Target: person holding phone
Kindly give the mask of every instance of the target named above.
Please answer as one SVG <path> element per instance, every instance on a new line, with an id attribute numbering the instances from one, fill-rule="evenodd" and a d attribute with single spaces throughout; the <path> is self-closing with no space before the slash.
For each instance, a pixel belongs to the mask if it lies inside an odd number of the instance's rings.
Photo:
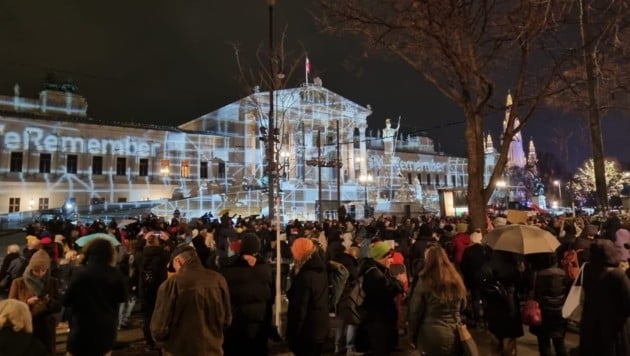
<path id="1" fill-rule="evenodd" d="M 58 280 L 50 275 L 50 269 L 51 261 L 49 255 L 43 250 L 38 250 L 31 258 L 23 274 L 23 276 L 14 280 L 11 286 L 9 294 L 9 299 L 16 299 L 26 303 L 29 307 L 32 316 L 33 326 L 33 336 L 42 342 L 46 349 L 48 354 L 54 355 L 56 351 L 56 321 L 55 314 L 61 310 L 61 305 L 59 293 L 59 284 Z"/>

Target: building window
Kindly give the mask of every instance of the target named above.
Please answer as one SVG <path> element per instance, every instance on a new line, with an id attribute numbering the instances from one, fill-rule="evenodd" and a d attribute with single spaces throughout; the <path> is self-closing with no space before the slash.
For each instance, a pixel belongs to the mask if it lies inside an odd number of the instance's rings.
<path id="1" fill-rule="evenodd" d="M 412 184 L 412 174 L 410 173 L 408 173 L 408 184 Z"/>
<path id="2" fill-rule="evenodd" d="M 226 167 L 225 162 L 219 162 L 218 167 L 218 175 L 220 178 L 225 179 L 226 177 Z"/>
<path id="3" fill-rule="evenodd" d="M 435 179 L 435 183 L 436 187 L 439 187 L 440 185 L 440 175 L 438 174 L 436 174 Z"/>
<path id="4" fill-rule="evenodd" d="M 189 176 L 189 161 L 187 160 L 182 160 L 181 164 L 180 173 L 181 177 L 184 178 L 188 178 Z"/>
<path id="5" fill-rule="evenodd" d="M 431 185 L 432 184 L 431 179 L 431 174 L 427 174 L 426 179 L 426 183 L 427 185 Z"/>
<path id="6" fill-rule="evenodd" d="M 124 157 L 117 157 L 116 164 L 116 175 L 119 176 L 125 176 L 126 174 L 126 158 Z"/>
<path id="7" fill-rule="evenodd" d="M 93 156 L 92 159 L 92 174 L 95 175 L 102 175 L 103 161 L 103 157 L 101 156 Z"/>
<path id="8" fill-rule="evenodd" d="M 170 161 L 166 159 L 162 159 L 160 163 L 160 175 L 166 177 L 168 177 L 170 174 Z"/>
<path id="9" fill-rule="evenodd" d="M 446 173 L 443 177 L 443 184 L 444 186 L 448 186 L 448 179 Z"/>
<path id="10" fill-rule="evenodd" d="M 455 175 L 451 175 L 451 178 L 452 186 L 456 186 L 457 184 L 456 177 Z"/>
<path id="11" fill-rule="evenodd" d="M 207 179 L 208 177 L 208 162 L 206 161 L 201 161 L 200 163 L 200 167 L 199 178 L 202 179 Z"/>
<path id="12" fill-rule="evenodd" d="M 9 198 L 9 213 L 18 212 L 20 211 L 20 198 L 18 197 L 11 197 L 13 198 Z"/>
<path id="13" fill-rule="evenodd" d="M 10 165 L 10 172 L 22 172 L 23 158 L 23 153 L 21 152 L 11 152 Z"/>
<path id="14" fill-rule="evenodd" d="M 459 176 L 460 186 L 464 186 L 464 178 L 463 176 Z"/>
<path id="15" fill-rule="evenodd" d="M 117 200 L 118 203 L 123 203 L 127 202 L 127 198 L 125 197 L 118 197 Z"/>
<path id="16" fill-rule="evenodd" d="M 422 183 L 422 176 L 421 174 L 417 174 L 417 183 L 420 184 Z"/>
<path id="17" fill-rule="evenodd" d="M 149 168 L 149 160 L 147 159 L 140 159 L 139 162 L 139 176 L 148 176 Z"/>
<path id="18" fill-rule="evenodd" d="M 78 169 L 78 156 L 76 155 L 67 155 L 67 162 L 66 173 L 71 174 L 76 174 Z"/>
<path id="19" fill-rule="evenodd" d="M 39 198 L 39 202 L 38 207 L 39 210 L 48 209 L 49 207 L 49 198 Z"/>
<path id="20" fill-rule="evenodd" d="M 40 173 L 50 173 L 51 171 L 51 154 L 49 153 L 41 153 L 40 155 L 39 170 Z"/>

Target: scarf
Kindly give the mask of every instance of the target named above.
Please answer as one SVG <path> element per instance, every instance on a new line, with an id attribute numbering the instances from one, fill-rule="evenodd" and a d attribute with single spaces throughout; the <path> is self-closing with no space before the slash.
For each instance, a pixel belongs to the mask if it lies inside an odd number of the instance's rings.
<path id="1" fill-rule="evenodd" d="M 50 271 L 47 272 L 46 275 L 41 278 L 38 278 L 32 275 L 30 265 L 25 270 L 24 275 L 23 273 L 23 278 L 27 286 L 33 291 L 35 295 L 39 297 L 44 295 L 44 291 L 48 280 L 50 275 Z"/>

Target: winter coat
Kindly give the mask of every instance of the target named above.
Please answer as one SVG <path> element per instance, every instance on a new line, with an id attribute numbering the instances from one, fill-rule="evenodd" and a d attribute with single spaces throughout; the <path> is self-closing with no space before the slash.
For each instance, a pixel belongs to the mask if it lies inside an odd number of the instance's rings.
<path id="1" fill-rule="evenodd" d="M 498 338 L 516 338 L 524 335 L 519 307 L 519 299 L 518 290 L 523 281 L 514 259 L 514 255 L 507 252 L 497 251 L 493 251 L 490 264 L 492 272 L 491 278 L 483 283 L 482 290 L 482 294 L 487 305 L 486 319 L 488 324 L 488 330 Z M 498 287 L 500 291 L 495 288 Z"/>
<path id="2" fill-rule="evenodd" d="M 315 251 L 296 273 L 292 270 L 290 289 L 286 292 L 289 300 L 287 315 L 286 338 L 291 350 L 298 354 L 297 350 L 302 350 L 303 346 L 324 343 L 328 334 L 329 326 L 328 303 L 328 282 L 326 265 L 320 254 Z"/>
<path id="3" fill-rule="evenodd" d="M 145 246 L 142 250 L 140 268 L 140 272 L 139 285 L 142 292 L 141 296 L 146 304 L 152 307 L 154 304 L 158 289 L 161 284 L 167 277 L 167 266 L 169 259 L 166 252 L 162 246 Z M 150 274 L 150 278 L 146 277 Z"/>
<path id="4" fill-rule="evenodd" d="M 460 311 L 466 301 L 460 299 L 449 301 L 443 301 L 424 288 L 423 281 L 419 280 L 414 290 L 409 303 L 408 319 L 410 340 L 413 340 L 421 354 L 429 356 L 450 355 L 454 356 L 463 354 L 457 334 L 456 326 L 460 318 Z"/>
<path id="5" fill-rule="evenodd" d="M 417 275 L 424 265 L 424 255 L 425 251 L 430 244 L 438 244 L 437 240 L 431 236 L 422 236 L 421 234 L 415 242 L 411 247 L 410 256 L 411 275 L 415 277 Z"/>
<path id="6" fill-rule="evenodd" d="M 583 288 L 584 298 L 580 332 L 580 355 L 585 356 L 589 355 L 612 356 L 625 356 L 630 354 L 630 326 L 629 322 L 630 312 L 630 282 L 621 269 L 612 267 L 600 267 L 588 262 L 584 269 Z"/>
<path id="7" fill-rule="evenodd" d="M 0 268 L 0 282 L 8 275 L 7 284 L 4 289 L 0 289 L 0 293 L 4 292 L 8 292 L 10 285 L 12 281 L 16 276 L 12 275 L 9 270 L 9 266 L 10 266 L 12 261 L 20 258 L 20 253 L 8 253 L 4 258 L 2 262 L 2 266 Z"/>
<path id="8" fill-rule="evenodd" d="M 452 253 L 454 260 L 453 262 L 459 265 L 461 262 L 464 251 L 468 246 L 472 243 L 470 237 L 467 233 L 457 233 L 453 238 L 450 247 L 450 252 Z"/>
<path id="9" fill-rule="evenodd" d="M 366 259 L 359 272 L 360 275 L 364 273 L 363 288 L 365 295 L 363 306 L 365 316 L 359 325 L 356 344 L 359 351 L 364 351 L 369 350 L 376 354 L 386 354 L 393 351 L 397 341 L 398 336 L 397 329 L 397 319 L 398 313 L 396 303 L 396 297 L 403 292 L 403 285 L 390 274 L 389 270 L 372 259 Z"/>
<path id="10" fill-rule="evenodd" d="M 113 349 L 117 333 L 119 304 L 127 300 L 127 290 L 123 276 L 117 268 L 107 265 L 92 264 L 88 261 L 86 265 L 78 268 L 74 272 L 63 301 L 64 306 L 72 308 L 70 324 L 71 328 L 68 337 L 67 350 L 74 355 L 92 355 L 105 354 Z"/>
<path id="11" fill-rule="evenodd" d="M 562 309 L 570 284 L 570 282 L 564 270 L 557 267 L 552 267 L 536 272 L 534 291 L 534 298 L 539 304 L 542 315 L 542 324 L 537 326 L 530 326 L 530 331 L 532 334 L 548 338 L 564 338 L 566 331 L 567 321 L 562 316 Z"/>
<path id="12" fill-rule="evenodd" d="M 473 243 L 464 250 L 460 266 L 464 282 L 468 290 L 473 290 L 478 289 L 481 285 L 483 275 L 482 271 L 490 260 L 492 252 L 491 248 L 484 244 Z"/>
<path id="13" fill-rule="evenodd" d="M 191 356 L 202 355 L 223 355 L 222 345 L 224 338 L 224 329 L 230 325 L 232 318 L 229 291 L 224 277 L 218 273 L 204 268 L 198 260 L 192 259 L 185 263 L 179 271 L 160 285 L 154 311 L 150 325 L 151 334 L 157 343 L 162 346 L 165 355 Z"/>
<path id="14" fill-rule="evenodd" d="M 13 331 L 11 326 L 0 329 L 0 356 L 38 356 L 47 355 L 46 350 L 41 342 L 31 334 L 23 331 L 17 332 Z"/>
<path id="15" fill-rule="evenodd" d="M 255 265 L 251 266 L 240 256 L 235 256 L 230 261 L 221 271 L 226 281 L 229 290 L 232 315 L 232 323 L 225 333 L 225 340 L 223 346 L 226 355 L 240 355 L 247 354 L 266 355 L 268 334 L 271 323 L 272 305 L 274 301 L 275 289 L 275 281 L 270 265 L 265 263 L 262 258 L 258 258 Z"/>
<path id="16" fill-rule="evenodd" d="M 54 350 L 56 343 L 56 336 L 55 331 L 56 319 L 55 314 L 61 310 L 59 290 L 59 284 L 58 279 L 48 276 L 47 280 L 39 301 L 34 304 L 29 306 L 33 319 L 33 335 L 42 342 L 47 350 Z M 27 300 L 32 297 L 36 296 L 32 289 L 28 286 L 23 277 L 14 280 L 11 286 L 9 294 L 9 298 L 16 299 L 28 304 Z M 43 296 L 48 296 L 44 298 L 41 298 Z"/>

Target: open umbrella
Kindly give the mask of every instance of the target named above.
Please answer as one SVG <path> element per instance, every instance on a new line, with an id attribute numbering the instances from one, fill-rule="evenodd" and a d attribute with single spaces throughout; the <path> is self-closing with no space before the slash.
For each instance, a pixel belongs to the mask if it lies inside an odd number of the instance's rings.
<path id="1" fill-rule="evenodd" d="M 511 252 L 520 254 L 549 253 L 555 252 L 560 243 L 554 235 L 547 231 L 536 226 L 532 226 L 517 224 L 513 224 L 500 227 L 495 229 L 484 237 L 486 244 L 495 250 Z"/>
<path id="2" fill-rule="evenodd" d="M 114 245 L 112 246 L 116 246 L 120 245 L 120 242 L 112 235 L 105 233 L 92 233 L 94 234 L 87 235 L 80 238 L 75 242 L 79 247 L 83 247 L 84 246 L 90 241 L 94 239 L 99 238 L 105 239 L 109 241 Z"/>
<path id="3" fill-rule="evenodd" d="M 138 221 L 137 219 L 133 219 L 129 218 L 130 219 L 124 219 L 120 222 L 119 222 L 117 226 L 120 228 L 130 225 L 138 223 Z"/>

